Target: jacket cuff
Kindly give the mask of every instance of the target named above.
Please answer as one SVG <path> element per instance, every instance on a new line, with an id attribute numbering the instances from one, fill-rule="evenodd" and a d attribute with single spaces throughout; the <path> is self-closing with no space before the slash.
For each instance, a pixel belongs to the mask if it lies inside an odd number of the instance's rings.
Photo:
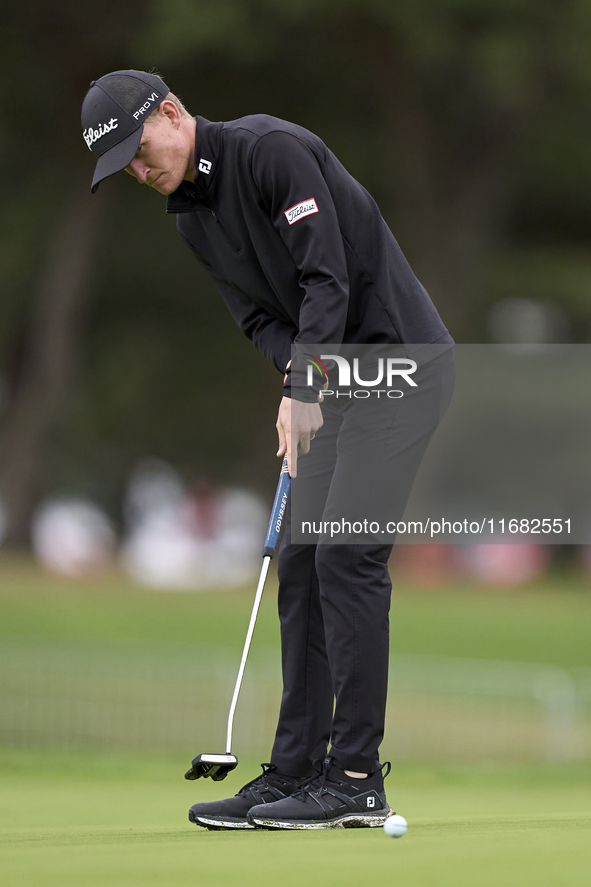
<path id="1" fill-rule="evenodd" d="M 321 389 L 320 385 L 309 386 L 302 384 L 303 378 L 303 373 L 297 371 L 292 374 L 293 363 L 286 371 L 286 378 L 283 389 L 283 395 L 300 402 L 311 403 L 318 403 L 318 397 Z"/>

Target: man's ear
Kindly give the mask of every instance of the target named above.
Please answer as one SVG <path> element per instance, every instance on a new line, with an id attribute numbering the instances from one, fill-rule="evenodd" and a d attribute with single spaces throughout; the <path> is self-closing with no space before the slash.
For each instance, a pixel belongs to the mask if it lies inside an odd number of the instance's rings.
<path id="1" fill-rule="evenodd" d="M 181 119 L 181 113 L 173 101 L 164 99 L 158 107 L 158 113 L 163 116 L 176 128 L 180 125 Z"/>

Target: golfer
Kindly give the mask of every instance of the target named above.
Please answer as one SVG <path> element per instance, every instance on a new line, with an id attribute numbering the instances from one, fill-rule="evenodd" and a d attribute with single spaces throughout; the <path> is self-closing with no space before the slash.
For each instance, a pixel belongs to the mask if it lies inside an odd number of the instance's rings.
<path id="1" fill-rule="evenodd" d="M 278 409 L 279 456 L 287 455 L 291 475 L 323 503 L 324 513 L 342 519 L 360 507 L 345 495 L 352 489 L 366 493 L 371 508 L 385 489 L 396 489 L 395 515 L 401 515 L 422 454 L 449 401 L 450 387 L 433 354 L 451 355 L 452 340 L 424 288 L 415 277 L 371 196 L 346 170 L 318 137 L 297 125 L 262 114 L 227 122 L 212 122 L 189 113 L 158 75 L 129 70 L 110 73 L 91 83 L 82 106 L 83 137 L 96 158 L 92 192 L 106 178 L 123 170 L 164 196 L 184 242 L 213 279 L 236 324 L 283 376 L 284 388 Z M 387 565 L 393 539 L 293 540 L 289 515 L 278 560 L 283 682 L 283 698 L 269 764 L 233 798 L 192 806 L 190 821 L 209 828 L 326 828 L 381 825 L 391 812 L 384 791 L 384 769 L 378 754 L 384 731 L 388 662 L 388 620 L 391 586 Z M 338 345 L 401 349 L 416 373 L 412 390 L 422 418 L 409 432 L 400 400 L 369 398 L 365 408 L 347 392 L 328 391 L 323 364 L 312 376 L 306 369 L 311 346 L 333 353 Z"/>

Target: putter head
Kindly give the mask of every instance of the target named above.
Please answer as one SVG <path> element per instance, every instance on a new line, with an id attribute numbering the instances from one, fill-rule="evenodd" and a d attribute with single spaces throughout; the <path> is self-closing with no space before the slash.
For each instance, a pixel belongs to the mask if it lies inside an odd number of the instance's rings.
<path id="1" fill-rule="evenodd" d="M 236 756 L 229 754 L 203 754 L 193 758 L 191 767 L 185 774 L 185 779 L 190 780 L 195 780 L 202 777 L 210 778 L 214 781 L 220 781 L 224 779 L 230 771 L 234 769 L 238 764 L 238 760 Z"/>

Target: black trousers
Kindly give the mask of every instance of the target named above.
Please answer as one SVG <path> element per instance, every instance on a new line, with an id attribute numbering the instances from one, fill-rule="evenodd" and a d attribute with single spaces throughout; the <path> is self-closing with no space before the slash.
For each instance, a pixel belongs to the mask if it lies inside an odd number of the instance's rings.
<path id="1" fill-rule="evenodd" d="M 292 543 L 291 513 L 288 517 L 278 560 L 283 686 L 283 695 L 271 760 L 283 773 L 304 776 L 312 771 L 312 763 L 330 753 L 341 768 L 370 773 L 379 767 L 378 750 L 383 738 L 387 692 L 391 582 L 387 565 L 393 541 L 335 544 L 323 534 L 312 544 Z M 323 404 L 324 425 L 314 440 L 309 454 L 298 459 L 298 496 L 301 502 L 307 490 L 316 517 L 321 516 L 328 520 L 388 514 L 393 521 L 401 519 L 418 468 L 431 437 L 449 403 L 453 388 L 453 354 L 448 352 L 420 369 L 413 410 L 399 402 L 354 401 Z"/>

